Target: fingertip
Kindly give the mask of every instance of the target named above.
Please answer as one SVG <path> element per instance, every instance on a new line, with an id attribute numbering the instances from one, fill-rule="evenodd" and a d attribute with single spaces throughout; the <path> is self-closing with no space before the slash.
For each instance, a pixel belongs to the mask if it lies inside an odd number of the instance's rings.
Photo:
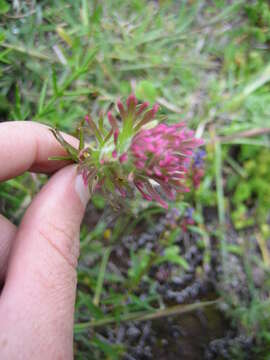
<path id="1" fill-rule="evenodd" d="M 25 262 L 26 266 L 30 261 L 35 268 L 41 268 L 46 262 L 46 267 L 54 268 L 56 273 L 65 271 L 72 274 L 76 266 L 79 253 L 79 235 L 81 222 L 83 218 L 86 206 L 89 196 L 87 188 L 83 187 L 81 176 L 77 172 L 77 166 L 71 165 L 60 170 L 54 174 L 33 201 L 27 210 L 25 215 L 18 230 L 17 239 L 14 249 L 12 251 L 12 261 L 10 265 L 9 278 L 12 278 L 13 269 L 17 275 Z"/>
<path id="2" fill-rule="evenodd" d="M 83 177 L 81 174 L 77 174 L 74 185 L 75 185 L 75 190 L 83 205 L 85 207 L 90 199 L 90 193 L 88 184 L 84 181 Z"/>

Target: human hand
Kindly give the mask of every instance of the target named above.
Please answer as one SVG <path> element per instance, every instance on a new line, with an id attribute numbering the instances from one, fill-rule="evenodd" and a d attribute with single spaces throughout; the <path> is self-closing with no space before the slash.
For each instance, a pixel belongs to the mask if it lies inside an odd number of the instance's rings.
<path id="1" fill-rule="evenodd" d="M 49 131 L 47 127 L 40 124 L 29 122 L 5 122 L 0 124 L 0 181 L 4 181 L 27 171 L 52 173 L 59 169 L 50 179 L 35 198 L 27 210 L 18 229 L 0 214 L 0 281 L 4 282 L 4 286 L 0 296 L 0 358 L 9 360 L 16 359 L 65 359 L 73 359 L 73 329 L 74 307 L 76 287 L 76 268 L 79 251 L 79 231 L 86 204 L 90 197 L 88 189 L 83 183 L 81 176 L 76 174 L 76 167 L 62 162 L 48 161 L 48 157 L 65 155 L 64 151 Z M 66 135 L 66 140 L 76 146 L 76 139 Z"/>

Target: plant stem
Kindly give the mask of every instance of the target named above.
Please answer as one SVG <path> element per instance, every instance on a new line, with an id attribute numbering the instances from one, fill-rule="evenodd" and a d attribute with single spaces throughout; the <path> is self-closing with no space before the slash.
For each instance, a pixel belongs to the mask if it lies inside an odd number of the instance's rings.
<path id="1" fill-rule="evenodd" d="M 122 315 L 119 319 L 112 316 L 103 319 L 97 320 L 93 320 L 88 322 L 75 324 L 75 329 L 74 327 L 76 333 L 83 331 L 89 328 L 95 328 L 100 327 L 117 322 L 125 322 L 134 320 L 135 321 L 143 321 L 152 320 L 169 316 L 178 315 L 190 312 L 209 306 L 217 305 L 222 299 L 218 299 L 213 301 L 207 301 L 193 304 L 183 305 L 178 305 L 163 309 L 159 309 L 153 312 L 145 311 L 126 314 Z"/>

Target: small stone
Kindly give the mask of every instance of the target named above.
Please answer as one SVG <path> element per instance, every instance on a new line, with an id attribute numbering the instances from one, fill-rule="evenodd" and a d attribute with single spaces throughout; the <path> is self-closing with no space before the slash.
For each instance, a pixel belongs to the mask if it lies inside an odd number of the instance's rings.
<path id="1" fill-rule="evenodd" d="M 134 338 L 138 337 L 141 333 L 141 332 L 137 327 L 133 326 L 132 326 L 128 328 L 127 332 L 127 336 L 134 339 Z"/>

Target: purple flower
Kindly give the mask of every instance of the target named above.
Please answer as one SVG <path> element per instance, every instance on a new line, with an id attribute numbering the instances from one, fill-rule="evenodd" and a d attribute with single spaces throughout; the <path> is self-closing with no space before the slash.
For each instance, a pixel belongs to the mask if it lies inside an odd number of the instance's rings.
<path id="1" fill-rule="evenodd" d="M 185 216 L 188 220 L 193 220 L 194 209 L 190 207 L 186 209 Z"/>
<path id="2" fill-rule="evenodd" d="M 204 159 L 206 155 L 206 154 L 205 150 L 200 149 L 198 150 L 194 153 L 193 162 L 193 166 L 192 164 L 193 168 L 195 168 L 202 167 L 204 164 Z"/>
<path id="3" fill-rule="evenodd" d="M 204 150 L 200 149 L 199 149 L 194 153 L 192 161 L 191 173 L 191 177 L 193 185 L 196 188 L 198 188 L 200 184 L 201 180 L 204 175 L 204 158 L 206 157 L 206 153 Z"/>

